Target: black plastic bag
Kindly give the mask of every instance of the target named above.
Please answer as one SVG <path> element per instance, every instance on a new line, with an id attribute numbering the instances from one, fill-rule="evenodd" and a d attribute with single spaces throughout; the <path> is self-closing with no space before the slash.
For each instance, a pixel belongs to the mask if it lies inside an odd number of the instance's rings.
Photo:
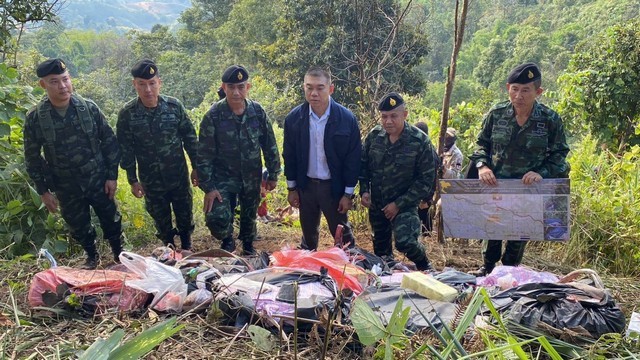
<path id="1" fill-rule="evenodd" d="M 540 321 L 552 327 L 561 330 L 565 329 L 578 330 L 582 333 L 587 332 L 596 339 L 607 333 L 622 333 L 625 328 L 625 316 L 607 291 L 583 284 L 537 283 L 531 283 L 512 288 L 497 294 L 491 299 L 499 312 L 509 312 L 508 317 L 525 326 L 535 329 Z"/>

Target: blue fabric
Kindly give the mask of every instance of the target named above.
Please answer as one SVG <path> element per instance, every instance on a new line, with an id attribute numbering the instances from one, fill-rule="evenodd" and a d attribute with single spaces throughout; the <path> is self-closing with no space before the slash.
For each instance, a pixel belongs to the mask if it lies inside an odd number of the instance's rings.
<path id="1" fill-rule="evenodd" d="M 325 130 L 324 147 L 331 176 L 331 191 L 334 198 L 340 198 L 347 187 L 355 187 L 358 179 L 360 169 L 361 145 L 360 131 L 357 120 L 352 112 L 332 99 L 330 113 Z M 309 103 L 305 102 L 292 110 L 285 119 L 284 128 L 284 139 L 283 152 L 285 177 L 289 181 L 295 181 L 298 188 L 305 189 L 307 182 L 307 176 L 309 153 Z"/>

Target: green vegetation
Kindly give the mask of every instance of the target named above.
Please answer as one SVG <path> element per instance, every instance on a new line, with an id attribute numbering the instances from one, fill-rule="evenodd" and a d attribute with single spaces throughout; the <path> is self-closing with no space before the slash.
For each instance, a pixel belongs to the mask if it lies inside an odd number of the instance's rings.
<path id="1" fill-rule="evenodd" d="M 49 22 L 56 13 L 37 8 L 48 2 L 16 0 L 0 11 L 0 191 L 0 258 L 11 258 L 36 251 L 42 246 L 60 254 L 71 250 L 59 215 L 47 214 L 24 171 L 21 133 L 26 111 L 44 94 L 37 86 L 34 69 L 45 57 L 63 57 L 69 65 L 76 91 L 98 102 L 113 126 L 120 106 L 134 94 L 128 69 L 141 57 L 155 58 L 159 66 L 165 93 L 182 99 L 196 125 L 215 99 L 221 71 L 233 62 L 246 65 L 252 73 L 251 97 L 262 103 L 274 122 L 281 123 L 289 110 L 302 100 L 301 76 L 311 64 L 329 65 L 337 79 L 334 97 L 356 111 L 364 132 L 375 124 L 375 102 L 385 91 L 394 90 L 405 93 L 412 122 L 425 121 L 431 129 L 431 138 L 437 138 L 444 85 L 452 47 L 454 2 L 437 0 L 399 1 L 395 0 L 311 2 L 304 0 L 195 0 L 180 16 L 176 27 L 156 24 L 150 31 L 102 31 L 67 29 L 63 24 Z M 640 0 L 472 0 L 465 40 L 460 54 L 449 123 L 459 130 L 458 145 L 467 156 L 472 151 L 482 116 L 494 102 L 505 99 L 504 82 L 508 70 L 518 63 L 532 60 L 542 65 L 545 93 L 542 101 L 559 111 L 571 136 L 572 234 L 568 244 L 547 244 L 565 264 L 577 267 L 587 266 L 626 276 L 640 276 Z M 354 325 L 363 344 L 377 345 L 380 359 L 398 352 L 405 355 L 470 358 L 458 342 L 469 323 L 441 335 L 441 346 L 413 348 L 410 339 L 401 332 L 407 317 L 400 301 L 394 318 L 385 326 L 373 319 L 366 305 L 355 303 Z M 549 358 L 560 358 L 543 338 L 533 334 L 523 341 L 493 313 L 495 327 L 481 331 L 485 351 L 477 356 L 535 358 L 542 347 Z M 154 237 L 153 224 L 141 200 L 134 198 L 123 180 L 117 195 L 129 241 L 134 245 Z M 615 348 L 628 346 L 619 338 L 609 338 L 593 345 L 592 355 L 607 358 Z M 196 222 L 202 228 L 202 192 L 194 190 Z M 367 226 L 365 209 L 356 209 L 350 217 L 357 226 Z M 286 205 L 285 193 L 274 193 L 272 209 Z M 469 307 L 477 309 L 487 299 L 477 293 Z M 46 21 L 39 28 L 25 31 L 33 19 Z M 118 343 L 124 333 L 116 333 L 108 342 Z M 282 129 L 276 129 L 277 140 L 282 143 Z M 286 188 L 282 177 L 278 187 Z"/>
<path id="2" fill-rule="evenodd" d="M 194 0 L 191 7 L 181 13 L 177 29 L 155 24 L 150 31 L 133 30 L 125 33 L 67 29 L 62 24 L 47 22 L 33 31 L 14 31 L 6 24 L 2 37 L 4 59 L 15 59 L 17 70 L 4 64 L 0 69 L 2 167 L 0 247 L 8 249 L 7 256 L 33 251 L 44 244 L 53 251 L 68 251 L 58 216 L 48 216 L 30 187 L 23 171 L 20 134 L 25 112 L 43 92 L 36 90 L 35 65 L 45 57 L 60 56 L 69 63 L 76 90 L 99 104 L 113 125 L 119 106 L 134 95 L 130 82 L 129 67 L 139 58 L 150 57 L 158 61 L 165 93 L 179 97 L 192 112 L 192 120 L 197 124 L 206 110 L 217 99 L 218 75 L 231 63 L 243 63 L 252 71 L 252 97 L 263 104 L 274 121 L 280 124 L 288 111 L 303 98 L 299 80 L 305 69 L 312 64 L 328 64 L 336 77 L 335 98 L 351 107 L 360 118 L 363 132 L 375 124 L 375 99 L 390 89 L 405 92 L 410 106 L 410 121 L 426 121 L 436 139 L 446 71 L 451 51 L 454 3 L 433 0 L 405 1 L 383 0 L 358 3 L 344 0 L 325 4 L 278 0 L 266 3 L 253 0 Z M 638 167 L 640 75 L 640 0 L 577 0 L 533 1 L 523 0 L 472 1 L 465 41 L 461 49 L 449 123 L 460 131 L 458 144 L 465 154 L 471 153 L 482 115 L 494 103 L 504 98 L 504 76 L 513 65 L 526 61 L 538 61 L 544 72 L 545 102 L 560 111 L 572 141 L 573 227 L 571 242 L 564 248 L 565 260 L 573 265 L 598 265 L 615 272 L 637 273 L 640 256 L 638 241 Z M 117 195 L 131 242 L 153 237 L 153 226 L 141 203 L 130 195 L 125 183 Z M 356 210 L 352 217 L 359 225 L 367 225 L 364 210 Z M 15 24 L 27 18 L 14 11 L 15 17 L 4 16 Z M 282 193 L 274 195 L 278 207 L 287 204 Z M 55 13 L 39 13 L 46 21 Z M 202 194 L 195 190 L 197 205 Z M 39 11 L 36 7 L 22 11 Z"/>

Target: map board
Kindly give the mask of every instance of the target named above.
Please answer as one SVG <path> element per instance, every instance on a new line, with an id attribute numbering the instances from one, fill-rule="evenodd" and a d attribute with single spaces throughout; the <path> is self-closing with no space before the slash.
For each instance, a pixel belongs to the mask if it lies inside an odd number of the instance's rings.
<path id="1" fill-rule="evenodd" d="M 535 240 L 568 241 L 570 232 L 570 179 L 546 179 L 530 185 L 524 185 L 520 179 L 509 180 L 499 179 L 497 186 L 484 185 L 478 179 L 468 179 L 460 180 L 447 179 L 440 180 L 443 222 L 445 236 L 459 238 L 505 240 Z"/>

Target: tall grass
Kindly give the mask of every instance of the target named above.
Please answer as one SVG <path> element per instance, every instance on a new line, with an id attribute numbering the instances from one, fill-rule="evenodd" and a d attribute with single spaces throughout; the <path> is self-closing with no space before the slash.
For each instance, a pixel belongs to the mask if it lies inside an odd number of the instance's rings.
<path id="1" fill-rule="evenodd" d="M 583 140 L 573 146 L 569 161 L 572 167 L 570 176 L 572 184 L 572 221 L 571 238 L 563 257 L 568 263 L 579 265 L 588 265 L 598 268 L 604 268 L 614 273 L 632 276 L 640 274 L 640 200 L 640 147 L 635 146 L 619 157 L 605 149 L 598 151 L 598 143 L 592 136 L 586 136 Z"/>

